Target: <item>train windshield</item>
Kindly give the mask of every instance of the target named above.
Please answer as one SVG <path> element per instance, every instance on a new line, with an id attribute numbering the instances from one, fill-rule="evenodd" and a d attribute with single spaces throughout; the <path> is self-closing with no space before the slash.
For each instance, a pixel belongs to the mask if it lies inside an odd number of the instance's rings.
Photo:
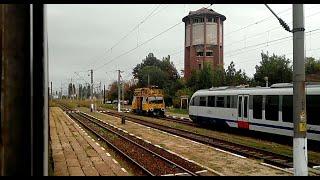
<path id="1" fill-rule="evenodd" d="M 149 102 L 149 103 L 156 104 L 162 104 L 163 102 L 163 97 L 150 97 L 148 98 Z"/>

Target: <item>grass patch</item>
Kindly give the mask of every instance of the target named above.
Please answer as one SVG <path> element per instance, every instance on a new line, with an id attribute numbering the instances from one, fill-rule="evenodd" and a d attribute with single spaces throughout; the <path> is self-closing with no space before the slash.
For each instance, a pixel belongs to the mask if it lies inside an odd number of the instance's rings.
<path id="1" fill-rule="evenodd" d="M 181 109 L 173 108 L 170 108 L 166 109 L 168 112 L 177 114 L 181 114 L 188 115 L 188 110 L 186 109 Z"/>

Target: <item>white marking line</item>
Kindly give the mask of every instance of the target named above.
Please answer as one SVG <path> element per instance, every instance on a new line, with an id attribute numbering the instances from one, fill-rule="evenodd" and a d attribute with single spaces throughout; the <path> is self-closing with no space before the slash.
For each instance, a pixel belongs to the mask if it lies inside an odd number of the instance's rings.
<path id="1" fill-rule="evenodd" d="M 135 136 L 135 135 L 131 133 L 128 135 L 134 136 Z"/>
<path id="2" fill-rule="evenodd" d="M 285 169 L 275 166 L 265 163 L 261 162 L 263 163 L 259 163 L 262 165 L 266 165 L 265 166 L 273 168 L 279 170 L 290 173 L 294 173 L 292 171 Z"/>
<path id="3" fill-rule="evenodd" d="M 101 149 L 105 151 L 105 148 L 101 147 Z"/>
<path id="4" fill-rule="evenodd" d="M 150 144 L 151 144 L 151 142 L 147 140 L 143 140 L 146 142 Z"/>
<path id="5" fill-rule="evenodd" d="M 112 156 L 108 153 L 105 154 L 109 157 Z"/>
<path id="6" fill-rule="evenodd" d="M 114 163 L 118 164 L 118 162 L 114 159 L 112 159 Z"/>
<path id="7" fill-rule="evenodd" d="M 94 139 L 90 139 L 94 142 L 96 141 Z"/>
<path id="8" fill-rule="evenodd" d="M 226 151 L 222 150 L 223 149 L 214 148 L 215 150 L 229 154 L 230 154 L 237 157 L 241 158 L 246 159 L 246 157 L 236 154 Z"/>
<path id="9" fill-rule="evenodd" d="M 314 166 L 311 168 L 318 169 L 320 168 L 320 166 Z"/>
<path id="10" fill-rule="evenodd" d="M 203 170 L 195 172 L 198 174 L 201 173 L 208 172 L 208 170 Z"/>
<path id="11" fill-rule="evenodd" d="M 91 140 L 91 136 L 89 135 L 88 136 Z"/>
<path id="12" fill-rule="evenodd" d="M 173 174 L 177 176 L 182 175 L 188 175 L 188 173 L 175 173 L 177 174 Z"/>
<path id="13" fill-rule="evenodd" d="M 153 145 L 159 148 L 163 148 L 159 145 Z"/>
<path id="14" fill-rule="evenodd" d="M 124 172 L 128 172 L 123 168 L 120 169 Z"/>
<path id="15" fill-rule="evenodd" d="M 99 146 L 100 146 L 100 144 L 96 142 L 95 144 Z"/>

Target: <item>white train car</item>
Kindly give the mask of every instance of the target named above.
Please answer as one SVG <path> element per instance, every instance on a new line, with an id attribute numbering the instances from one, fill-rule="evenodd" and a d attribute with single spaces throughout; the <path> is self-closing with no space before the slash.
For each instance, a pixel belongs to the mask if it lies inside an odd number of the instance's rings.
<path id="1" fill-rule="evenodd" d="M 194 93 L 191 99 L 189 107 L 189 116 L 194 122 L 201 123 L 212 123 L 220 125 L 224 125 L 228 127 L 239 128 L 287 136 L 293 136 L 293 89 L 292 84 L 283 83 L 281 84 L 275 84 L 270 87 L 238 88 L 231 88 L 227 87 L 213 88 L 204 90 L 200 90 Z M 306 90 L 307 130 L 307 138 L 317 141 L 320 141 L 320 85 L 307 85 Z"/>

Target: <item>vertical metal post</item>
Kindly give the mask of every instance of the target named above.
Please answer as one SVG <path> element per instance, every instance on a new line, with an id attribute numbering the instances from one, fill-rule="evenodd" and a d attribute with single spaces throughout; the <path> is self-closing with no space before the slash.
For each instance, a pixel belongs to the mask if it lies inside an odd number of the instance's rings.
<path id="1" fill-rule="evenodd" d="M 91 70 L 91 84 L 90 93 L 91 105 L 91 109 L 90 107 L 92 113 L 94 111 L 93 98 L 93 71 L 91 68 L 90 72 Z"/>
<path id="2" fill-rule="evenodd" d="M 116 70 L 118 71 L 118 84 L 117 82 L 118 88 L 118 112 L 121 112 L 120 97 L 121 95 L 120 92 L 121 94 L 120 89 L 120 81 L 121 73 L 120 75 L 121 71 L 120 70 Z"/>
<path id="3" fill-rule="evenodd" d="M 150 87 L 150 77 L 148 73 L 148 87 Z"/>
<path id="4" fill-rule="evenodd" d="M 104 84 L 103 97 L 104 97 L 103 104 L 107 103 L 106 102 L 105 91 L 105 86 Z"/>
<path id="5" fill-rule="evenodd" d="M 124 108 L 124 81 L 122 79 L 122 104 Z"/>
<path id="6" fill-rule="evenodd" d="M 293 109 L 294 134 L 293 145 L 293 153 L 294 171 L 294 175 L 299 176 L 308 176 L 308 170 L 307 145 L 307 141 L 306 134 L 307 128 L 306 105 L 305 82 L 305 66 L 304 62 L 305 58 L 305 43 L 304 36 L 305 38 L 304 25 L 304 9 L 303 4 L 293 4 Z"/>

